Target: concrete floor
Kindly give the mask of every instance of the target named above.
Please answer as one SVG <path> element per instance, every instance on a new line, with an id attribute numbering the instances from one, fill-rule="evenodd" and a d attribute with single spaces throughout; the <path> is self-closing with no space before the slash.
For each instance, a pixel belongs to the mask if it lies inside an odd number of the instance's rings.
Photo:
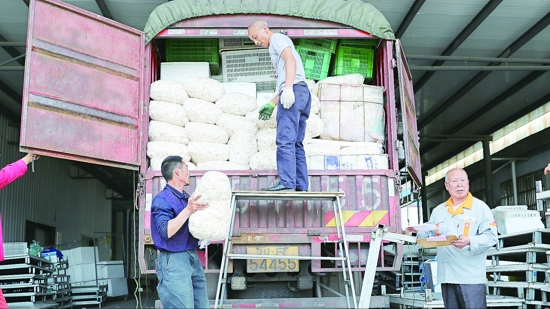
<path id="1" fill-rule="evenodd" d="M 159 299 L 157 292 L 142 292 L 141 295 L 137 294 L 137 295 L 130 294 L 126 296 L 114 297 L 108 297 L 102 307 L 103 308 L 134 308 L 138 309 L 147 308 L 155 308 L 155 301 Z"/>

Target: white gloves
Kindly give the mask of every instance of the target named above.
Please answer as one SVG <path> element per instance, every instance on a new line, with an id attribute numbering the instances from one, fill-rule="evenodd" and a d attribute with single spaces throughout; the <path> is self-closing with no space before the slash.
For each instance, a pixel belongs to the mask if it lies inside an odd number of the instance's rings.
<path id="1" fill-rule="evenodd" d="M 284 87 L 282 92 L 280 100 L 282 104 L 285 109 L 290 109 L 293 104 L 294 104 L 295 100 L 294 92 L 292 87 Z"/>

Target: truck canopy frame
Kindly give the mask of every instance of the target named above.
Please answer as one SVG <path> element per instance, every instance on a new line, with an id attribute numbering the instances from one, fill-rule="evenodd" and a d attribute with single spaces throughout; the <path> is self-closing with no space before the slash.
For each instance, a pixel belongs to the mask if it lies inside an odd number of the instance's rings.
<path id="1" fill-rule="evenodd" d="M 369 33 L 382 39 L 395 40 L 394 32 L 384 15 L 373 6 L 360 0 L 333 0 L 329 1 L 307 0 L 296 1 L 292 0 L 267 0 L 263 1 L 249 0 L 198 1 L 192 0 L 175 0 L 157 6 L 150 15 L 144 29 L 146 45 L 158 34 L 171 25 L 182 20 L 198 17 L 216 15 L 239 14 L 267 14 L 299 17 L 309 19 L 330 21 L 346 25 Z"/>

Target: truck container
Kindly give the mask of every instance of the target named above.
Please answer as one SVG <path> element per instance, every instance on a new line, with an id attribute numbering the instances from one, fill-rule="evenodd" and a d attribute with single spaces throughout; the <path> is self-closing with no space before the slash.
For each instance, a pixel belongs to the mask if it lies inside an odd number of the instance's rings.
<path id="1" fill-rule="evenodd" d="M 135 199 L 139 214 L 137 249 L 141 274 L 154 274 L 155 249 L 150 230 L 150 207 L 152 199 L 166 185 L 159 170 L 150 170 L 146 152 L 148 126 L 149 86 L 160 77 L 160 63 L 165 61 L 166 40 L 238 38 L 248 42 L 247 27 L 256 19 L 266 20 L 274 32 L 283 32 L 293 39 L 345 39 L 346 46 L 373 49 L 373 69 L 368 84 L 384 88 L 385 133 L 384 150 L 388 157 L 388 169 L 340 170 L 309 169 L 310 191 L 343 191 L 345 195 L 342 201 L 346 220 L 345 226 L 357 293 L 360 291 L 372 229 L 381 224 L 388 226 L 390 232 L 401 233 L 400 194 L 402 181 L 412 181 L 415 187 L 421 187 L 420 161 L 412 79 L 400 41 L 396 40 L 389 24 L 381 13 L 372 6 L 358 0 L 310 1 L 256 1 L 234 0 L 198 2 L 191 0 L 172 1 L 161 5 L 152 12 L 144 32 L 57 0 L 35 0 L 30 3 L 20 143 L 21 150 L 53 157 L 136 170 L 139 174 Z M 235 226 L 234 253 L 245 253 L 248 246 L 262 245 L 277 248 L 295 247 L 300 255 L 323 256 L 338 256 L 332 209 L 322 201 L 243 201 L 238 205 Z M 232 275 L 246 278 L 245 290 L 233 290 L 228 287 L 226 304 L 237 303 L 259 306 L 267 299 L 277 299 L 268 303 L 274 306 L 309 307 L 321 306 L 340 307 L 344 286 L 340 264 L 323 261 L 302 261 L 294 268 L 284 272 L 263 269 L 251 273 L 246 260 L 235 260 L 228 266 Z M 277 178 L 276 170 L 225 171 L 234 190 L 256 190 L 271 185 Z M 201 254 L 211 298 L 214 299 L 222 255 L 223 242 L 213 242 Z M 380 253 L 378 270 L 390 271 L 399 269 L 402 257 L 402 245 L 385 244 Z M 191 174 L 191 184 L 187 190 L 192 193 L 198 180 L 207 171 L 193 170 Z M 390 304 L 383 298 L 373 298 L 373 307 L 385 307 Z"/>

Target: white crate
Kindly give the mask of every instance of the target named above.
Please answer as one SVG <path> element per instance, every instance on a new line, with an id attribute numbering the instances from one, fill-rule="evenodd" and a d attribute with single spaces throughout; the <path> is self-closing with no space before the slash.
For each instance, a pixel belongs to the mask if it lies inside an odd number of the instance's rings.
<path id="1" fill-rule="evenodd" d="M 28 252 L 27 242 L 7 242 L 3 243 L 4 255 L 4 256 L 21 255 L 29 253 Z"/>
<path id="2" fill-rule="evenodd" d="M 268 49 L 256 49 L 254 50 L 247 50 L 229 51 L 221 52 L 222 62 L 223 81 L 226 82 L 256 82 L 254 83 L 265 82 L 275 85 L 276 81 L 275 69 L 272 64 Z M 265 86 L 257 87 L 257 90 L 264 90 Z"/>
<path id="3" fill-rule="evenodd" d="M 492 211 L 495 219 L 503 220 L 504 221 L 508 220 L 525 219 L 535 218 L 540 219 L 540 215 L 538 211 L 534 210 L 499 210 L 495 209 Z"/>
<path id="4" fill-rule="evenodd" d="M 513 233 L 540 228 L 544 228 L 544 225 L 540 218 L 539 212 L 534 210 L 527 210 L 520 206 L 512 206 L 509 208 L 504 208 L 500 206 L 492 210 L 494 218 L 496 222 L 498 232 L 503 235 Z M 523 210 L 515 210 L 511 207 L 521 208 Z"/>
<path id="5" fill-rule="evenodd" d="M 248 38 L 220 38 L 219 41 L 219 49 L 243 48 L 243 47 L 250 48 L 261 48 L 257 46 L 256 46 L 254 42 Z"/>
<path id="6" fill-rule="evenodd" d="M 496 211 L 500 211 L 517 210 L 528 210 L 528 207 L 525 205 L 510 205 L 506 206 L 498 206 L 493 209 L 493 213 Z"/>
<path id="7" fill-rule="evenodd" d="M 210 66 L 208 62 L 162 62 L 160 68 L 160 80 L 173 80 L 182 83 L 189 77 L 196 77 L 194 76 L 210 78 Z"/>

